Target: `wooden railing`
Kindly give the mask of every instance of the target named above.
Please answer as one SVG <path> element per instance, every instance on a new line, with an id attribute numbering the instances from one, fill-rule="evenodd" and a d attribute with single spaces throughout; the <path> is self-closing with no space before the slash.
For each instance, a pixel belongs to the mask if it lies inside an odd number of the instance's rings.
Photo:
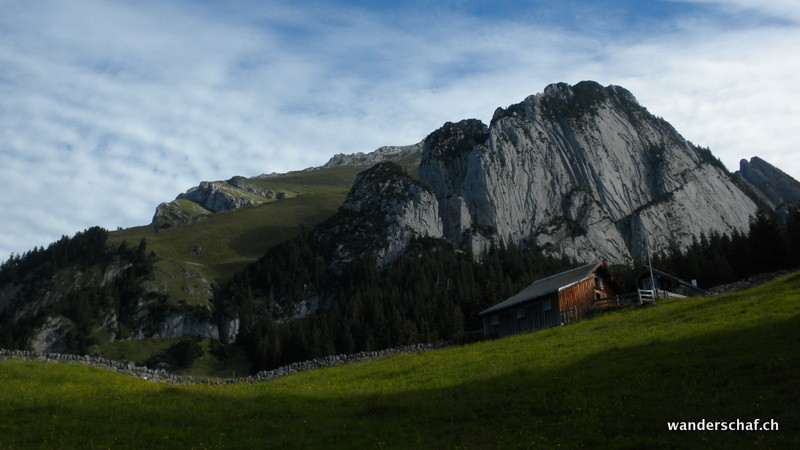
<path id="1" fill-rule="evenodd" d="M 649 304 L 655 304 L 658 299 L 669 298 L 684 298 L 685 296 L 667 291 L 663 290 L 648 290 L 640 289 L 630 293 L 618 295 L 596 300 L 592 304 L 592 308 L 601 308 L 617 306 L 624 304 L 636 304 L 640 305 Z"/>
<path id="2" fill-rule="evenodd" d="M 637 291 L 638 303 L 640 305 L 644 305 L 642 304 L 649 303 L 653 304 L 655 303 L 659 293 L 657 290 L 646 290 L 640 289 Z"/>

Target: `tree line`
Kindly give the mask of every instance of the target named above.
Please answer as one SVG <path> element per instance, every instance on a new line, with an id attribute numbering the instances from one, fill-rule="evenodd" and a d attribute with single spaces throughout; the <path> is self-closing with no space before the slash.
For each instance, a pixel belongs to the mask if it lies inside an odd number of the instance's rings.
<path id="1" fill-rule="evenodd" d="M 564 258 L 545 256 L 537 249 L 522 250 L 515 246 L 492 248 L 479 263 L 467 252 L 457 251 L 449 242 L 431 238 L 417 238 L 406 253 L 384 270 L 379 270 L 369 258 L 327 267 L 325 254 L 319 252 L 311 233 L 278 245 L 236 277 L 216 296 L 218 313 L 240 317 L 241 325 L 238 341 L 254 359 L 254 370 L 268 369 L 289 363 L 328 355 L 389 348 L 414 343 L 454 339 L 466 331 L 480 329 L 478 312 L 512 295 L 535 279 L 571 268 L 575 264 Z M 316 298 L 321 307 L 305 318 L 291 319 L 282 309 L 282 305 L 302 298 Z"/>
<path id="2" fill-rule="evenodd" d="M 118 335 L 130 334 L 134 330 L 139 298 L 144 297 L 143 280 L 152 273 L 155 254 L 148 251 L 144 238 L 135 247 L 124 242 L 116 246 L 107 245 L 108 231 L 99 227 L 92 227 L 71 237 L 64 236 L 46 248 L 38 247 L 20 255 L 13 255 L 0 266 L 0 289 L 5 290 L 7 303 L 0 314 L 0 348 L 24 348 L 35 330 L 42 324 L 46 317 L 59 317 L 67 320 L 66 339 L 60 343 L 64 351 L 83 354 L 91 346 L 98 343 L 103 337 L 97 333 L 111 314 L 116 318 Z M 104 280 L 104 274 L 112 264 L 119 270 L 112 279 Z"/>
<path id="3" fill-rule="evenodd" d="M 747 232 L 735 231 L 729 235 L 716 232 L 701 235 L 686 249 L 682 251 L 673 245 L 666 251 L 654 256 L 652 266 L 686 280 L 696 279 L 701 287 L 707 288 L 735 281 L 760 273 L 800 267 L 800 206 L 790 207 L 788 216 L 784 219 L 772 214 L 761 211 L 752 219 Z"/>

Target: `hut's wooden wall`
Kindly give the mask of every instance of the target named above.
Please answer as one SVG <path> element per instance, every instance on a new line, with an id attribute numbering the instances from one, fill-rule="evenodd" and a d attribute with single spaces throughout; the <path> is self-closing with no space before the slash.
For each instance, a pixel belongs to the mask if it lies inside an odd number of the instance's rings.
<path id="1" fill-rule="evenodd" d="M 615 288 L 613 283 L 605 277 L 596 274 L 595 279 L 595 299 L 600 299 L 609 297 L 620 294 Z"/>
<path id="2" fill-rule="evenodd" d="M 561 314 L 561 321 L 567 323 L 582 317 L 588 312 L 595 297 L 595 285 L 594 276 L 585 281 L 578 283 L 563 290 L 558 293 L 559 307 Z"/>
<path id="3" fill-rule="evenodd" d="M 561 321 L 559 311 L 558 299 L 557 294 L 553 294 L 516 307 L 487 314 L 483 317 L 484 337 L 501 337 L 521 333 L 528 332 L 559 325 Z M 491 324 L 494 320 L 498 321 L 495 325 Z"/>

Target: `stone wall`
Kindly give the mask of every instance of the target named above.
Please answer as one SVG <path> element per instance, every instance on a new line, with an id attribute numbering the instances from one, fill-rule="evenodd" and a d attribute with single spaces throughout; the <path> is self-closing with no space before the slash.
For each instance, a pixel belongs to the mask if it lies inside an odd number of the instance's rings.
<path id="1" fill-rule="evenodd" d="M 800 267 L 789 270 L 783 270 L 767 273 L 757 274 L 742 280 L 727 284 L 713 287 L 708 290 L 710 295 L 715 296 L 744 290 L 767 282 L 784 275 L 795 272 L 800 271 Z"/>
<path id="2" fill-rule="evenodd" d="M 222 379 L 209 379 L 171 374 L 162 369 L 157 370 L 129 363 L 114 361 L 94 356 L 50 353 L 41 353 L 22 350 L 12 350 L 0 349 L 0 362 L 12 359 L 53 363 L 59 362 L 83 364 L 139 378 L 144 380 L 178 384 L 188 384 L 195 383 L 215 385 L 220 385 L 240 383 L 252 383 L 272 380 L 306 370 L 310 370 L 363 361 L 387 355 L 416 352 L 445 347 L 445 342 L 430 344 L 414 344 L 397 348 L 374 351 L 367 351 L 344 355 L 333 355 L 306 361 L 293 363 L 246 377 Z"/>

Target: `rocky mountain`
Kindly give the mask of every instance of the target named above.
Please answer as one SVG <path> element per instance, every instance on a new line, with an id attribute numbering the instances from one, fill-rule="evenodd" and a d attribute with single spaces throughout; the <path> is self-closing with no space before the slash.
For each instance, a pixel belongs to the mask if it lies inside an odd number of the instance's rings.
<path id="1" fill-rule="evenodd" d="M 334 156 L 324 165 L 286 174 L 264 174 L 250 178 L 236 176 L 226 181 L 205 181 L 177 196 L 175 200 L 159 204 L 152 221 L 188 221 L 204 215 L 232 210 L 244 207 L 257 206 L 276 200 L 292 198 L 302 194 L 282 185 L 281 178 L 288 176 L 296 176 L 305 172 L 324 172 L 328 169 L 345 166 L 367 168 L 380 162 L 389 161 L 413 161 L 420 156 L 422 143 L 407 146 L 385 146 L 368 153 L 338 154 Z"/>
<path id="2" fill-rule="evenodd" d="M 700 233 L 745 231 L 759 208 L 783 213 L 791 203 L 800 201 L 800 183 L 757 157 L 745 162 L 733 175 L 708 151 L 687 141 L 667 122 L 647 112 L 626 89 L 584 81 L 573 86 L 561 82 L 506 108 L 497 108 L 489 125 L 473 118 L 443 125 L 418 144 L 332 157 L 324 166 L 293 172 L 202 183 L 157 208 L 153 225 L 96 235 L 91 244 L 63 243 L 53 249 L 39 250 L 0 269 L 0 338 L 8 348 L 27 347 L 45 351 L 83 351 L 117 341 L 191 336 L 242 345 L 254 354 L 270 353 L 271 319 L 281 323 L 286 353 L 311 344 L 297 337 L 294 319 L 312 319 L 315 312 L 333 308 L 336 314 L 351 317 L 353 330 L 343 331 L 334 319 L 309 335 L 322 347 L 326 328 L 345 352 L 354 348 L 347 342 L 396 342 L 438 334 L 435 314 L 454 331 L 507 280 L 501 268 L 479 273 L 479 260 L 492 246 L 531 247 L 578 262 L 601 260 L 624 263 L 670 246 L 687 247 Z M 413 323 L 373 337 L 357 334 L 367 320 L 389 316 L 402 322 L 402 306 L 391 303 L 403 293 L 389 289 L 380 313 L 357 284 L 368 274 L 388 273 L 382 287 L 399 286 L 392 262 L 414 265 L 428 255 L 455 255 L 449 264 L 460 269 L 459 279 L 444 280 L 440 267 L 427 259 L 426 279 L 420 272 L 414 299 L 448 299 L 455 285 L 463 289 L 464 305 L 416 303 Z M 569 263 L 529 251 L 531 274 Z M 484 286 L 464 273 L 501 274 Z M 86 247 L 99 256 L 85 259 Z M 142 242 L 134 252 L 129 243 Z"/>
<path id="3" fill-rule="evenodd" d="M 740 162 L 740 169 L 734 174 L 743 180 L 757 192 L 762 200 L 782 217 L 787 217 L 789 205 L 800 204 L 800 182 L 785 173 L 762 159 L 758 157 L 752 157 L 749 162 L 743 158 Z"/>
<path id="4" fill-rule="evenodd" d="M 108 231 L 95 227 L 69 238 L 65 237 L 46 248 L 35 249 L 12 259 L 0 266 L 0 341 L 5 347 L 24 347 L 43 352 L 85 352 L 100 345 L 120 340 L 193 336 L 223 340 L 237 327 L 236 321 L 215 321 L 209 304 L 191 305 L 176 299 L 153 283 L 156 257 L 147 250 L 145 240 L 135 247 L 125 244 L 118 246 L 107 245 Z"/>
<path id="5" fill-rule="evenodd" d="M 327 241 L 322 245 L 329 248 L 328 255 L 329 260 L 340 263 L 368 257 L 374 258 L 379 267 L 384 267 L 402 253 L 415 237 L 443 237 L 442 221 L 437 199 L 429 189 L 413 179 L 396 164 L 391 162 L 382 162 L 359 174 L 353 186 L 336 215 L 319 226 L 315 232 L 318 241 Z"/>
<path id="6" fill-rule="evenodd" d="M 727 170 L 709 151 L 691 144 L 663 119 L 653 116 L 626 90 L 617 86 L 604 87 L 594 82 L 582 82 L 575 85 L 555 84 L 515 105 L 497 109 L 489 126 L 475 119 L 446 124 L 423 140 L 419 180 L 437 199 L 403 207 L 402 216 L 407 218 L 424 217 L 426 222 L 404 222 L 415 235 L 438 235 L 439 221 L 430 219 L 430 213 L 438 210 L 444 237 L 461 248 L 481 255 L 493 243 L 537 245 L 550 254 L 567 256 L 579 261 L 600 260 L 623 263 L 645 255 L 647 245 L 656 252 L 673 244 L 683 248 L 702 233 L 746 230 L 757 209 L 756 202 L 734 182 Z M 388 230 L 384 235 L 388 247 L 396 249 L 405 241 Z M 402 190 L 362 186 L 361 190 L 391 193 Z"/>
<path id="7" fill-rule="evenodd" d="M 350 165 L 371 166 L 381 162 L 398 160 L 397 158 L 421 154 L 422 142 L 416 144 L 407 146 L 387 146 L 381 147 L 372 152 L 366 154 L 362 152 L 347 155 L 341 153 L 335 155 L 325 164 L 320 168 L 325 168 L 343 165 Z"/>
<path id="8" fill-rule="evenodd" d="M 158 206 L 153 218 L 153 223 L 161 220 L 185 220 L 202 215 L 227 211 L 248 206 L 257 206 L 273 200 L 294 197 L 297 193 L 272 189 L 257 180 L 238 176 L 226 181 L 201 182 L 198 186 L 191 188 L 184 193 L 178 195 L 174 201 L 162 203 Z"/>

